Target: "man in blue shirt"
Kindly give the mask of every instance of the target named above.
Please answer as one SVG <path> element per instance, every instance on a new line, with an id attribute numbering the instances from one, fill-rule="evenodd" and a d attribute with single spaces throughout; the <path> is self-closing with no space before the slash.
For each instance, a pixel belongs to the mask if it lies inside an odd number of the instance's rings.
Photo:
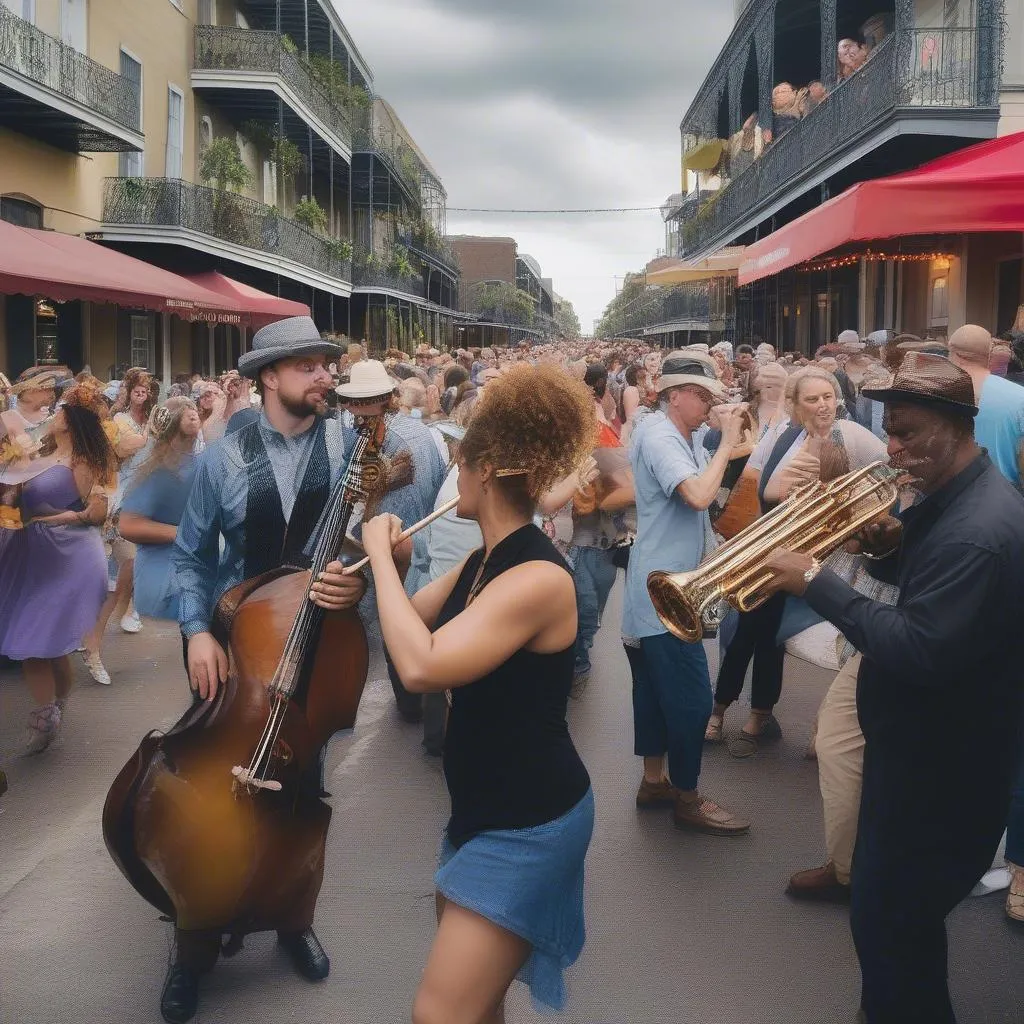
<path id="1" fill-rule="evenodd" d="M 700 795 L 698 785 L 705 731 L 713 706 L 711 682 L 703 644 L 688 644 L 675 637 L 659 619 L 647 589 L 647 575 L 656 570 L 675 572 L 695 569 L 714 544 L 707 510 L 716 497 L 733 450 L 740 437 L 740 407 L 721 406 L 716 410 L 722 432 L 721 444 L 712 458 L 702 446 L 703 433 L 714 402 L 726 402 L 727 394 L 716 378 L 712 358 L 689 351 L 668 356 L 657 384 L 661 411 L 638 420 L 631 442 L 630 458 L 635 482 L 638 528 L 627 571 L 623 628 L 634 676 L 633 694 L 635 753 L 644 758 L 644 776 L 635 802 L 642 808 L 672 806 L 677 827 L 720 836 L 747 833 L 750 825 Z M 664 773 L 667 753 L 669 774 Z"/>
<path id="2" fill-rule="evenodd" d="M 210 629 L 217 600 L 234 585 L 285 564 L 301 564 L 335 484 L 344 473 L 352 446 L 339 419 L 320 417 L 333 379 L 326 366 L 328 357 L 340 355 L 338 347 L 322 339 L 312 318 L 296 317 L 277 322 L 255 333 L 252 350 L 240 358 L 239 371 L 257 380 L 264 399 L 260 417 L 205 450 L 177 534 L 171 562 L 180 588 L 179 620 L 186 647 L 190 683 L 198 698 L 212 700 L 228 675 L 228 657 Z M 220 930 L 177 930 L 175 958 L 167 975 L 161 999 L 163 1018 L 173 1024 L 191 1019 L 198 1007 L 199 976 L 213 967 L 220 950 Z M 353 608 L 366 590 L 362 577 L 344 575 L 341 563 L 330 562 L 310 598 L 326 610 Z M 300 974 L 313 982 L 328 977 L 330 962 L 311 928 L 278 936 Z"/>
<path id="3" fill-rule="evenodd" d="M 978 412 L 975 422 L 975 439 L 1003 475 L 1019 490 L 1024 489 L 1024 387 L 990 372 L 990 361 L 995 342 L 988 330 L 976 325 L 964 325 L 949 337 L 949 360 L 969 374 L 974 386 Z"/>

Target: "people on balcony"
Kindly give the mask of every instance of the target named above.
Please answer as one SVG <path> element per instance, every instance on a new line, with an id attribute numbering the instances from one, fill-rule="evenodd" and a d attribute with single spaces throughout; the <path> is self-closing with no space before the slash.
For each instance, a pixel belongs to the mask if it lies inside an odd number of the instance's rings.
<path id="1" fill-rule="evenodd" d="M 772 137 L 775 141 L 780 138 L 803 117 L 803 107 L 807 93 L 806 89 L 796 89 L 788 82 L 781 82 L 772 89 L 772 104 L 773 114 Z"/>
<path id="2" fill-rule="evenodd" d="M 868 58 L 869 49 L 855 39 L 845 38 L 838 43 L 837 50 L 837 82 L 841 83 L 850 77 L 861 68 Z"/>
<path id="3" fill-rule="evenodd" d="M 759 159 L 763 151 L 765 143 L 764 134 L 761 127 L 758 123 L 758 113 L 754 112 L 745 120 L 741 129 L 731 136 L 727 147 L 730 176 L 735 177 L 747 169 L 755 160 Z"/>

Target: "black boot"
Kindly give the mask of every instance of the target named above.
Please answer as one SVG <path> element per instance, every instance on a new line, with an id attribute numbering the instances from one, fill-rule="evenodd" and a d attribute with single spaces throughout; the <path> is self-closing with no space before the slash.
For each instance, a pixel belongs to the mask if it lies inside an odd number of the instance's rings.
<path id="1" fill-rule="evenodd" d="M 328 977 L 330 970 L 330 961 L 312 929 L 311 927 L 301 932 L 278 932 L 279 942 L 288 953 L 296 969 L 303 977 L 312 982 L 322 981 Z"/>
<path id="2" fill-rule="evenodd" d="M 197 1013 L 199 998 L 199 975 L 189 968 L 175 962 L 169 970 L 164 983 L 160 1006 L 163 1019 L 170 1024 L 185 1024 Z"/>

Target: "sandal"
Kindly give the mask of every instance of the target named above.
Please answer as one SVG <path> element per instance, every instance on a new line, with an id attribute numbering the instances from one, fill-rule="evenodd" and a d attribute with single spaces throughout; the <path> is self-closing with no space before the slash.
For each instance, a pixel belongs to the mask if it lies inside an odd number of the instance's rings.
<path id="1" fill-rule="evenodd" d="M 720 716 L 712 715 L 707 726 L 704 739 L 705 743 L 721 744 L 724 739 L 723 733 L 724 719 Z"/>

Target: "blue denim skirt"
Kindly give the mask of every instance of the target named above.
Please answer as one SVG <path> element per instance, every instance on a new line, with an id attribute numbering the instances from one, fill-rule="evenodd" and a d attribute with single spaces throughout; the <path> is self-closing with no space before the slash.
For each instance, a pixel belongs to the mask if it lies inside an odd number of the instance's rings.
<path id="1" fill-rule="evenodd" d="M 529 942 L 533 951 L 516 977 L 528 986 L 537 1009 L 562 1010 L 567 999 L 563 972 L 578 959 L 585 941 L 584 906 L 584 863 L 594 826 L 594 796 L 590 790 L 567 814 L 537 827 L 483 832 L 456 850 L 444 837 L 434 884 L 444 898 L 485 918 Z"/>

